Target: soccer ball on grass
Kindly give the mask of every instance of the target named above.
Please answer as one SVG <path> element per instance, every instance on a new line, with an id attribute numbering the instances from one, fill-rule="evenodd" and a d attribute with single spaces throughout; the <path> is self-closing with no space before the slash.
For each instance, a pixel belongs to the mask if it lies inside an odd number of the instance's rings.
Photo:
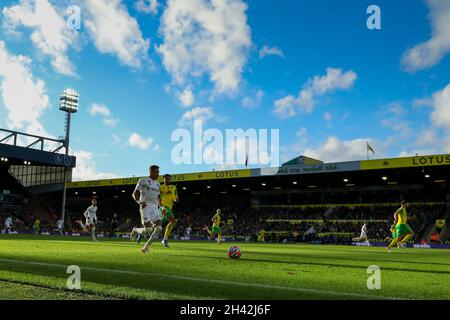
<path id="1" fill-rule="evenodd" d="M 241 256 L 241 251 L 239 247 L 237 246 L 232 246 L 228 251 L 228 256 L 232 259 L 239 259 Z"/>

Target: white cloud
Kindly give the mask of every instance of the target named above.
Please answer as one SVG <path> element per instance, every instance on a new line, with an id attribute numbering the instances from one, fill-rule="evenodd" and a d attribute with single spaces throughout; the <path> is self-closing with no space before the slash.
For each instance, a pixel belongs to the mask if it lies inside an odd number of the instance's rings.
<path id="1" fill-rule="evenodd" d="M 295 109 L 296 103 L 297 105 L 297 100 L 294 96 L 290 95 L 276 101 L 275 102 L 275 107 L 274 111 L 277 116 L 282 119 L 292 117 L 296 115 L 297 113 Z"/>
<path id="2" fill-rule="evenodd" d="M 136 19 L 131 17 L 125 5 L 119 0 L 84 0 L 84 4 L 87 11 L 85 25 L 92 37 L 96 48 L 102 53 L 106 53 L 116 55 L 122 64 L 135 68 L 139 68 L 149 61 L 148 52 L 150 44 L 149 40 L 143 38 L 142 32 Z"/>
<path id="3" fill-rule="evenodd" d="M 40 79 L 35 78 L 30 69 L 32 62 L 30 58 L 19 55 L 11 55 L 7 50 L 4 42 L 0 41 L 0 91 L 3 103 L 7 111 L 7 125 L 12 129 L 25 131 L 32 134 L 47 135 L 45 130 L 39 119 L 45 110 L 50 107 L 49 98 L 45 92 L 45 83 Z"/>
<path id="4" fill-rule="evenodd" d="M 334 136 L 330 136 L 319 148 L 305 148 L 301 154 L 327 162 L 350 161 L 361 159 L 364 159 L 366 154 L 366 143 L 368 142 L 375 150 L 377 154 L 383 149 L 377 141 L 369 138 L 363 139 L 346 140 L 341 140 Z"/>
<path id="5" fill-rule="evenodd" d="M 253 108 L 257 107 L 261 104 L 263 97 L 264 99 L 265 92 L 262 90 L 258 90 L 253 92 L 253 96 L 248 96 L 244 98 L 241 102 L 244 107 L 247 108 Z"/>
<path id="6" fill-rule="evenodd" d="M 420 70 L 429 68 L 439 63 L 450 51 L 450 1 L 446 0 L 427 0 L 430 13 L 429 17 L 431 21 L 432 33 L 432 38 L 409 49 L 403 54 L 402 61 L 402 65 L 405 70 L 409 72 L 414 72 Z"/>
<path id="7" fill-rule="evenodd" d="M 450 83 L 443 89 L 433 94 L 433 110 L 430 117 L 431 122 L 433 126 L 446 130 L 448 132 L 450 132 Z"/>
<path id="8" fill-rule="evenodd" d="M 260 59 L 262 59 L 267 56 L 273 55 L 277 56 L 282 57 L 284 58 L 284 54 L 282 50 L 280 48 L 276 47 L 270 47 L 266 45 L 259 51 L 259 55 Z"/>
<path id="9" fill-rule="evenodd" d="M 158 0 L 139 0 L 135 2 L 135 7 L 138 12 L 146 14 L 152 14 L 156 15 L 158 12 L 159 5 Z"/>
<path id="10" fill-rule="evenodd" d="M 251 37 L 251 31 L 247 23 L 247 5 L 241 0 L 224 0 L 220 1 L 200 0 L 168 0 L 167 5 L 161 20 L 160 31 L 164 41 L 157 49 L 162 56 L 165 69 L 171 74 L 175 84 L 183 86 L 192 78 L 201 78 L 206 73 L 214 84 L 217 93 L 224 93 L 233 92 L 238 88 L 247 59 L 249 50 L 252 44 Z"/>
<path id="11" fill-rule="evenodd" d="M 411 127 L 411 125 L 404 117 L 406 114 L 406 110 L 401 104 L 397 102 L 393 102 L 385 106 L 381 109 L 381 124 L 386 127 L 396 132 L 396 136 L 391 138 L 400 139 L 407 139 L 414 135 L 414 131 Z"/>
<path id="12" fill-rule="evenodd" d="M 327 72 L 326 75 L 320 76 L 318 75 L 308 80 L 306 84 L 305 84 L 297 97 L 290 95 L 276 101 L 274 112 L 281 118 L 286 118 L 294 116 L 297 114 L 297 108 L 304 112 L 309 113 L 313 111 L 315 104 L 315 99 L 328 93 L 331 93 L 337 90 L 347 90 L 353 87 L 358 75 L 352 71 L 343 72 L 343 70 L 339 68 L 327 68 Z"/>
<path id="13" fill-rule="evenodd" d="M 324 115 L 324 120 L 328 122 L 332 121 L 333 117 L 331 113 L 327 112 L 325 112 Z"/>
<path id="14" fill-rule="evenodd" d="M 190 107 L 194 104 L 195 100 L 194 94 L 193 94 L 192 90 L 188 89 L 185 89 L 184 91 L 178 94 L 178 98 L 183 107 Z"/>
<path id="15" fill-rule="evenodd" d="M 111 112 L 109 108 L 107 108 L 104 104 L 100 104 L 94 103 L 88 108 L 88 112 L 93 116 L 100 115 L 105 117 L 109 117 L 111 116 Z"/>
<path id="16" fill-rule="evenodd" d="M 114 127 L 117 123 L 119 120 L 113 117 L 111 112 L 109 108 L 105 107 L 107 106 L 103 104 L 93 103 L 88 109 L 89 114 L 94 117 L 98 115 L 100 115 L 103 119 L 104 124 L 107 126 Z"/>
<path id="17" fill-rule="evenodd" d="M 154 143 L 154 139 L 152 138 L 145 138 L 140 135 L 136 133 L 133 133 L 129 138 L 129 142 L 130 146 L 138 148 L 142 150 L 146 150 L 150 148 L 153 144 Z"/>
<path id="18" fill-rule="evenodd" d="M 94 154 L 90 152 L 84 151 L 75 151 L 74 154 L 77 159 L 77 164 L 73 171 L 72 180 L 75 181 L 91 180 L 106 179 L 110 179 L 118 177 L 111 173 L 104 173 L 96 171 L 96 165 L 94 159 Z"/>
<path id="19" fill-rule="evenodd" d="M 216 116 L 215 115 L 212 108 L 207 107 L 207 108 L 196 107 L 191 110 L 185 112 L 182 117 L 179 121 L 178 124 L 180 127 L 188 125 L 191 125 L 197 120 L 203 121 L 203 123 L 210 119 L 214 118 Z"/>
<path id="20" fill-rule="evenodd" d="M 32 29 L 31 40 L 35 47 L 44 54 L 50 56 L 52 64 L 56 71 L 62 74 L 71 76 L 75 75 L 75 68 L 68 57 L 68 53 L 69 47 L 75 47 L 77 40 L 77 33 L 70 30 L 66 25 L 65 19 L 58 11 L 58 9 L 46 0 L 33 1 L 31 0 L 21 0 L 19 4 L 3 8 L 3 14 L 4 18 L 3 23 L 3 27 L 7 32 L 11 32 L 17 34 L 17 29 L 21 26 Z"/>

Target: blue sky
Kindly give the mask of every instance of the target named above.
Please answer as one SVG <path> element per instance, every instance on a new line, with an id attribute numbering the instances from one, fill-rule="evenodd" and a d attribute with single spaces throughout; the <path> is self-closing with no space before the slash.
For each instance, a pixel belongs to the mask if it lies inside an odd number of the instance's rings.
<path id="1" fill-rule="evenodd" d="M 8 0 L 2 1 L 0 37 L 0 127 L 54 136 L 63 135 L 64 116 L 58 109 L 58 96 L 65 87 L 74 87 L 81 94 L 81 106 L 73 121 L 71 149 L 79 158 L 76 179 L 92 179 L 117 176 L 145 175 L 149 163 L 158 163 L 164 172 L 178 173 L 223 168 L 209 165 L 174 165 L 170 153 L 175 144 L 170 139 L 172 132 L 180 127 L 192 130 L 192 119 L 203 118 L 205 128 L 230 129 L 279 129 L 281 162 L 302 154 L 328 161 L 360 160 L 366 156 L 365 142 L 369 141 L 376 151 L 374 157 L 381 157 L 450 152 L 450 22 L 444 17 L 450 15 L 450 6 L 447 0 L 376 1 L 354 0 L 285 0 L 281 1 L 263 0 L 158 0 L 63 0 Z M 381 8 L 381 30 L 369 30 L 366 25 L 368 6 L 375 3 Z M 66 8 L 76 4 L 81 10 L 81 30 L 68 29 Z"/>

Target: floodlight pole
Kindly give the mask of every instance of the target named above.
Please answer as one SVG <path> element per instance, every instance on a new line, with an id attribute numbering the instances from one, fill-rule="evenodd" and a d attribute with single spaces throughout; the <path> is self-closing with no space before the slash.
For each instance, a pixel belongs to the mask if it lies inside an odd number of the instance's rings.
<path id="1" fill-rule="evenodd" d="M 69 154 L 70 132 L 71 118 L 71 114 L 77 112 L 79 100 L 79 95 L 75 91 L 67 88 L 61 96 L 60 101 L 60 110 L 66 112 L 65 131 L 65 141 L 64 139 L 65 155 L 68 156 Z M 67 179 L 67 167 L 65 162 L 64 164 L 63 187 L 63 193 L 61 213 L 62 229 L 61 231 L 64 230 L 65 216 L 66 207 Z"/>
<path id="2" fill-rule="evenodd" d="M 64 166 L 63 183 L 63 189 L 62 208 L 61 219 L 62 223 L 62 227 L 61 231 L 65 230 L 64 229 L 65 218 L 66 202 L 66 195 L 67 189 L 66 185 L 67 181 L 67 168 L 68 167 Z M 66 112 L 66 126 L 65 131 L 66 129 L 65 144 L 65 155 L 68 156 L 69 152 L 70 126 L 71 114 L 70 112 Z"/>

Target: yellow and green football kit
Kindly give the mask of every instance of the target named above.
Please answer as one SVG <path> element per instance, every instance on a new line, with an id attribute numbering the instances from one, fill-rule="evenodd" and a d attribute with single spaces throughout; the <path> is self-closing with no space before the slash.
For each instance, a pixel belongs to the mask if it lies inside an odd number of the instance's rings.
<path id="1" fill-rule="evenodd" d="M 161 209 L 161 213 L 163 217 L 162 224 L 168 223 L 165 232 L 164 236 L 164 240 L 168 240 L 169 237 L 176 223 L 176 221 L 172 210 L 174 203 L 178 198 L 177 189 L 175 185 L 168 185 L 164 184 L 160 186 L 161 201 L 163 206 Z"/>
<path id="2" fill-rule="evenodd" d="M 405 208 L 400 208 L 397 212 L 397 216 L 396 233 L 397 237 L 403 237 L 408 234 L 413 232 L 412 230 L 407 223 L 407 213 Z"/>
<path id="3" fill-rule="evenodd" d="M 220 234 L 221 232 L 221 231 L 220 225 L 221 219 L 220 215 L 216 214 L 213 218 L 213 225 L 211 231 L 212 234 Z"/>

